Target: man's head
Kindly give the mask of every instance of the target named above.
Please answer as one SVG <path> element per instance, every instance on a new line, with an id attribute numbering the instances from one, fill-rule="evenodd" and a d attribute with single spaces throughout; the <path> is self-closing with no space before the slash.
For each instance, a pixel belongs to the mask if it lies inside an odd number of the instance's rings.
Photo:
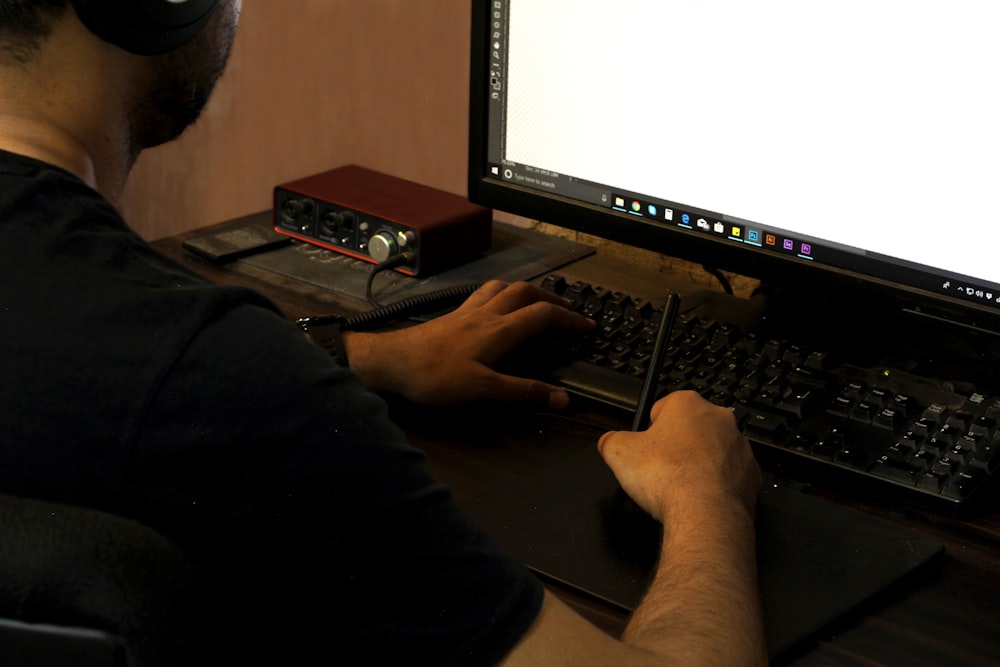
<path id="1" fill-rule="evenodd" d="M 134 73 L 132 88 L 122 102 L 127 111 L 131 150 L 136 154 L 141 150 L 173 139 L 198 118 L 226 64 L 237 25 L 242 0 L 0 0 L 0 66 L 30 67 L 62 21 L 79 21 L 93 37 L 120 50 L 118 60 L 125 62 Z M 95 68 L 95 77 L 102 72 Z"/>
<path id="2" fill-rule="evenodd" d="M 41 41 L 48 37 L 52 21 L 68 7 L 70 0 L 0 0 L 0 65 L 7 64 L 27 63 L 34 55 Z"/>
<path id="3" fill-rule="evenodd" d="M 133 137 L 139 149 L 151 147 L 173 140 L 198 119 L 227 63 L 238 23 L 242 0 L 212 0 L 211 10 L 204 23 L 182 46 L 148 58 L 149 75 L 144 78 L 145 90 L 140 89 L 135 97 L 131 120 Z"/>

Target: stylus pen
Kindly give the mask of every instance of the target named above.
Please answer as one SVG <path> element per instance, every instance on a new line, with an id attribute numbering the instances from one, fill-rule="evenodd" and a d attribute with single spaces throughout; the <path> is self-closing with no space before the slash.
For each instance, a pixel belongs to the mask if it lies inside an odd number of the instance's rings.
<path id="1" fill-rule="evenodd" d="M 645 430 L 650 425 L 650 413 L 658 390 L 660 373 L 681 299 L 676 294 L 671 292 L 667 296 L 663 309 L 662 317 L 639 399 L 632 428 L 633 431 Z"/>

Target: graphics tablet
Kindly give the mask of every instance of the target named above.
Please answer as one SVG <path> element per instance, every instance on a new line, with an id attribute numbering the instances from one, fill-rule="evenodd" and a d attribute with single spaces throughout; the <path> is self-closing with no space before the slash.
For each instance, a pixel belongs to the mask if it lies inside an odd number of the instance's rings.
<path id="1" fill-rule="evenodd" d="M 638 604 L 654 568 L 659 549 L 660 526 L 626 497 L 593 445 L 473 503 L 469 509 L 483 528 L 544 580 L 554 581 L 629 612 Z M 943 552 L 941 545 L 903 529 L 787 487 L 769 485 L 763 493 L 757 510 L 758 562 L 768 646 L 772 659 Z"/>

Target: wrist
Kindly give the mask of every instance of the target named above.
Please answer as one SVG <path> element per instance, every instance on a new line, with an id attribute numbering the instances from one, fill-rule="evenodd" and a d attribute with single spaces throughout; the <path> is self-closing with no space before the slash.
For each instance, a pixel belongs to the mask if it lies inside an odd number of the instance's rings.
<path id="1" fill-rule="evenodd" d="M 350 367 L 361 380 L 363 384 L 368 390 L 378 392 L 385 391 L 391 388 L 391 383 L 387 380 L 385 370 L 387 360 L 379 358 L 379 347 L 377 340 L 380 335 L 366 332 L 350 331 L 344 331 L 341 336 L 346 353 L 350 361 Z"/>
<path id="2" fill-rule="evenodd" d="M 346 322 L 346 318 L 338 315 L 328 315 L 320 317 L 303 318 L 297 321 L 297 325 L 305 332 L 310 339 L 321 347 L 341 366 L 347 368 L 350 364 L 347 349 L 344 340 L 344 334 Z"/>
<path id="3" fill-rule="evenodd" d="M 663 525 L 683 531 L 691 527 L 694 531 L 703 533 L 710 532 L 712 526 L 725 526 L 727 531 L 743 526 L 753 529 L 756 512 L 756 498 L 749 501 L 740 494 L 722 489 L 707 490 L 703 489 L 684 489 L 678 488 L 662 500 L 661 513 Z"/>

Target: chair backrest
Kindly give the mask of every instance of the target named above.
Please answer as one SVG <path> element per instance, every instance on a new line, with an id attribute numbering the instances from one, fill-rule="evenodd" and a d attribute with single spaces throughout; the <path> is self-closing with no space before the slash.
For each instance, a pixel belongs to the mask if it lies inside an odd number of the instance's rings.
<path id="1" fill-rule="evenodd" d="M 40 624 L 0 618 L 0 660 L 6 665 L 15 665 L 19 667 L 128 667 L 129 663 L 124 643 L 120 637 L 97 630 L 61 625 Z"/>
<path id="2" fill-rule="evenodd" d="M 149 667 L 196 664 L 205 632 L 204 604 L 198 572 L 172 543 L 156 532 L 136 522 L 96 510 L 0 494 L 0 664 L 24 667 Z"/>

